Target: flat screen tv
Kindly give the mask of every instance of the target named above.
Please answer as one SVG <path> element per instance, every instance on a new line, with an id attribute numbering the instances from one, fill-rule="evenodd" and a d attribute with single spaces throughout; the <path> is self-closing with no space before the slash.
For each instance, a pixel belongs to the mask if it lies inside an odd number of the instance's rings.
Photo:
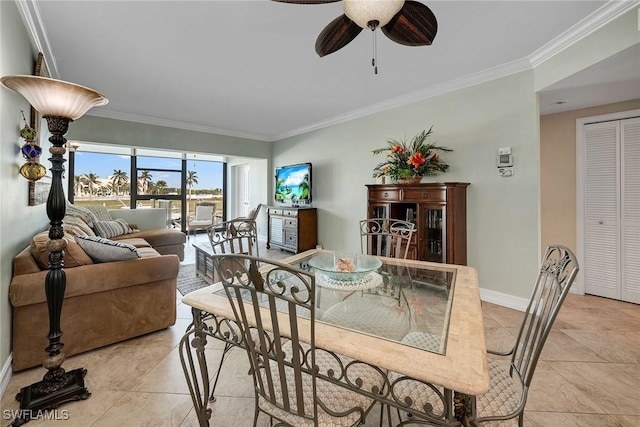
<path id="1" fill-rule="evenodd" d="M 301 164 L 291 165 L 276 168 L 275 175 L 275 200 L 277 203 L 294 205 L 310 204 L 312 199 L 312 189 L 311 185 L 312 179 L 312 167 L 311 163 L 305 163 Z"/>

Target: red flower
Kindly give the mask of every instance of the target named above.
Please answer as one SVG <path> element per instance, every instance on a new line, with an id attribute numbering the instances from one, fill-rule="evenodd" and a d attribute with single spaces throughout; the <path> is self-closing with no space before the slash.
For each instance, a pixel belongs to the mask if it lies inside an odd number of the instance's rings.
<path id="1" fill-rule="evenodd" d="M 409 160 L 409 162 L 416 170 L 426 162 L 426 160 L 423 155 L 419 152 L 417 152 L 413 154 Z"/>
<path id="2" fill-rule="evenodd" d="M 399 143 L 395 143 L 397 144 L 391 149 L 391 153 L 394 154 L 398 153 L 402 154 L 406 153 L 407 149 Z"/>

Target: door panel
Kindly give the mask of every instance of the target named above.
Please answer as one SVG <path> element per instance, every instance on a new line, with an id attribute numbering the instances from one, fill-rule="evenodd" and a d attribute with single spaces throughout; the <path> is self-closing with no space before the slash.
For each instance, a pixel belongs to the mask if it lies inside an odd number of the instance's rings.
<path id="1" fill-rule="evenodd" d="M 418 231 L 419 235 L 419 254 L 422 260 L 446 263 L 447 244 L 446 239 L 446 214 L 444 206 L 432 206 L 420 204 L 420 210 L 419 227 Z"/>
<path id="2" fill-rule="evenodd" d="M 620 267 L 619 208 L 619 186 L 618 149 L 619 125 L 617 121 L 584 125 L 585 165 L 586 169 L 584 219 L 584 263 L 583 267 L 586 293 L 617 299 L 621 298 L 619 276 Z"/>
<path id="3" fill-rule="evenodd" d="M 623 154 L 621 189 L 623 195 L 621 212 L 622 216 L 622 254 L 621 285 L 622 300 L 636 303 L 640 303 L 640 118 L 623 120 L 621 124 L 621 150 Z"/>

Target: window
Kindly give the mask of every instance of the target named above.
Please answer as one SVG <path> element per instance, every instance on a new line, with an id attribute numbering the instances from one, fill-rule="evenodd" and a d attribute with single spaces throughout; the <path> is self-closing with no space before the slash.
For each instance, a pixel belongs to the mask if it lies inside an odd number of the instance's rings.
<path id="1" fill-rule="evenodd" d="M 220 221 L 224 220 L 225 194 L 224 189 L 226 165 L 220 156 L 123 147 L 116 147 L 99 144 L 82 144 L 69 154 L 69 175 L 73 177 L 69 182 L 69 200 L 76 204 L 83 205 L 97 204 L 105 206 L 110 209 L 154 207 L 165 207 L 168 211 L 168 224 L 183 230 L 186 223 L 184 219 L 195 213 L 195 204 L 200 201 L 214 201 L 216 205 L 216 216 Z"/>

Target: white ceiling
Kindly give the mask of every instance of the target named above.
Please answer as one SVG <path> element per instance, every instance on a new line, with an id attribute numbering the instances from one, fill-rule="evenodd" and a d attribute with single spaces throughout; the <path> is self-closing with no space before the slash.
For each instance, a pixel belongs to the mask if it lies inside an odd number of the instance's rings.
<path id="1" fill-rule="evenodd" d="M 28 4 L 35 23 L 34 27 L 54 77 L 85 85 L 103 93 L 111 100 L 107 106 L 94 109 L 90 114 L 265 140 L 274 140 L 434 94 L 484 78 L 530 68 L 529 58 L 604 5 L 605 1 L 424 1 L 437 16 L 439 28 L 433 45 L 426 47 L 405 47 L 392 42 L 377 31 L 379 74 L 374 76 L 371 65 L 372 33 L 364 30 L 352 43 L 335 53 L 320 59 L 314 51 L 315 39 L 325 25 L 342 13 L 342 2 L 320 5 L 295 5 L 265 1 L 65 1 L 41 0 Z M 567 85 L 555 88 L 563 97 L 568 89 Z M 553 98 L 556 92 L 550 91 L 543 95 Z"/>

